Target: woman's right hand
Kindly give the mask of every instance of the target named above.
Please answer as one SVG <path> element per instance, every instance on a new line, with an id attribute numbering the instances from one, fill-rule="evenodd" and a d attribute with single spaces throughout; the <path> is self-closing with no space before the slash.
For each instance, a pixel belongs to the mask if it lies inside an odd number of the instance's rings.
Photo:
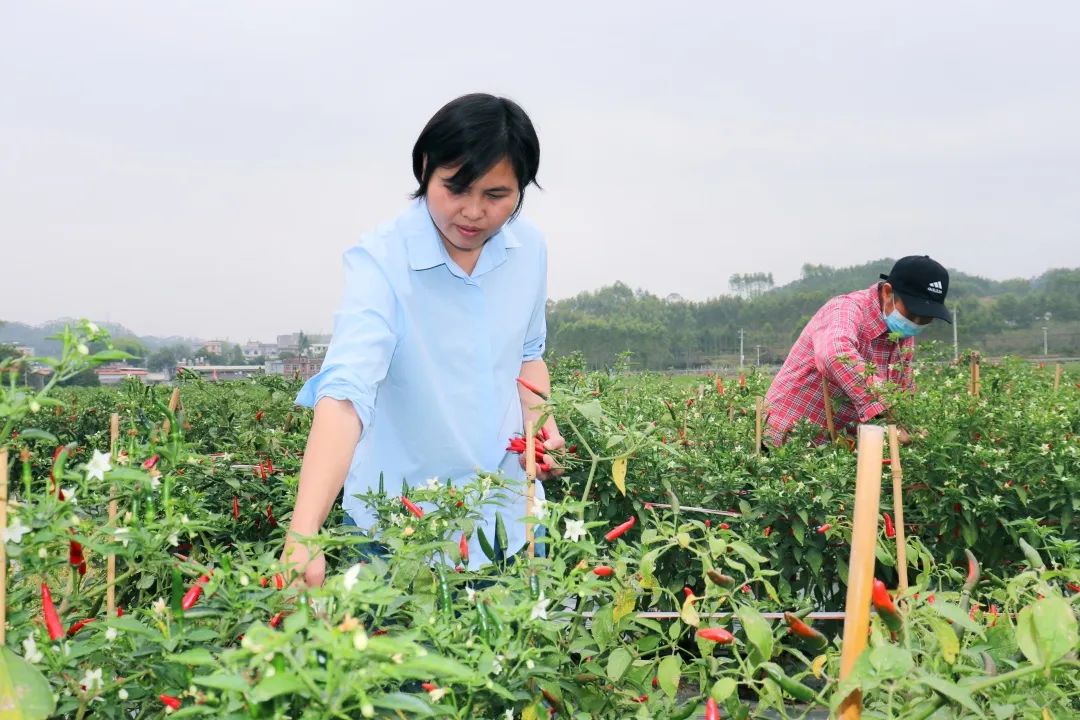
<path id="1" fill-rule="evenodd" d="M 302 582 L 306 587 L 316 587 L 321 586 L 325 579 L 326 565 L 325 556 L 321 551 L 312 556 L 307 546 L 299 539 L 293 540 L 287 540 L 280 560 L 287 567 L 287 576 L 293 579 L 294 583 Z"/>

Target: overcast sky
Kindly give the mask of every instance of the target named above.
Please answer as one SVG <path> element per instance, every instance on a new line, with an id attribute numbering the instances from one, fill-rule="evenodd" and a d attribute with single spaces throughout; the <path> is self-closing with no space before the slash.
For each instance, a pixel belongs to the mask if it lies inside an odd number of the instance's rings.
<path id="1" fill-rule="evenodd" d="M 399 213 L 413 187 L 409 156 L 416 135 L 436 108 L 459 94 L 480 90 L 511 96 L 530 113 L 541 137 L 540 191 L 527 195 L 525 211 L 549 238 L 549 294 L 556 299 L 616 281 L 699 300 L 725 292 L 732 272 L 772 271 L 779 283 L 795 279 L 803 262 L 848 265 L 887 255 L 928 252 L 950 266 L 996 278 L 1036 275 L 1051 266 L 1080 266 L 1080 4 L 1073 2 L 796 3 L 518 2 L 56 2 L 0 2 L 0 224 L 4 272 L 0 282 L 0 319 L 39 323 L 62 315 L 119 321 L 138 333 L 271 340 L 278 332 L 329 330 L 341 283 L 341 253 L 367 230 Z"/>

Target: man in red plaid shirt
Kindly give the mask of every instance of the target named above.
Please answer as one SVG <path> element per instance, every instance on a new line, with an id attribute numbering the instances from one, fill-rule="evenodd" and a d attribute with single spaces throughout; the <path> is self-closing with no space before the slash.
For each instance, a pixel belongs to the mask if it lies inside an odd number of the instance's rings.
<path id="1" fill-rule="evenodd" d="M 767 393 L 767 440 L 774 445 L 781 445 L 798 421 L 807 420 L 822 427 L 826 427 L 824 376 L 833 402 L 835 427 L 839 432 L 857 423 L 864 423 L 889 411 L 879 392 L 886 381 L 906 390 L 912 388 L 912 363 L 915 336 L 935 318 L 951 323 L 951 315 L 944 304 L 949 282 L 948 273 L 944 267 L 927 256 L 908 256 L 897 261 L 891 272 L 869 288 L 833 298 L 816 313 L 801 333 Z M 910 441 L 906 431 L 901 430 L 901 443 Z M 822 442 L 828 439 L 824 433 L 817 439 Z"/>

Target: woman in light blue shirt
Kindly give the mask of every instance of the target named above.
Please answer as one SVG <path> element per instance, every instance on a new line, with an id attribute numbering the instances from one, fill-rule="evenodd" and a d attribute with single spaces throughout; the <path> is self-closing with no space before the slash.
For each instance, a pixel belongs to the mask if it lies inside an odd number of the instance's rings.
<path id="1" fill-rule="evenodd" d="M 542 234 L 518 216 L 526 186 L 535 184 L 539 160 L 539 142 L 527 114 L 511 100 L 474 93 L 451 101 L 432 117 L 414 145 L 412 160 L 418 187 L 404 212 L 344 252 L 345 296 L 336 314 L 332 340 L 319 374 L 304 384 L 296 402 L 315 409 L 283 559 L 301 568 L 308 585 L 322 584 L 326 568 L 322 554 L 312 557 L 297 538 L 318 532 L 344 484 L 344 510 L 361 529 L 371 529 L 375 519 L 353 495 L 377 488 L 380 472 L 391 488 L 403 478 L 412 486 L 434 477 L 461 483 L 481 471 L 501 471 L 513 481 L 503 495 L 481 508 L 486 535 L 493 537 L 495 511 L 500 509 L 507 521 L 508 555 L 524 545 L 524 475 L 517 456 L 506 452 L 507 438 L 522 431 L 525 418 L 536 420 L 537 397 L 515 383 L 520 376 L 545 393 L 551 385 L 544 360 L 547 252 Z M 547 452 L 564 445 L 553 418 L 546 421 Z M 482 562 L 479 546 L 469 548 L 473 566 Z M 543 486 L 537 482 L 536 497 L 543 498 Z"/>

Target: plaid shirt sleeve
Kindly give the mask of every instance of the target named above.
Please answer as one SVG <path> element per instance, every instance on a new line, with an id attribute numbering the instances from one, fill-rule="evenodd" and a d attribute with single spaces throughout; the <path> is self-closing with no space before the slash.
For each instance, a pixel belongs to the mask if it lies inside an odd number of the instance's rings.
<path id="1" fill-rule="evenodd" d="M 866 422 L 886 411 L 886 407 L 865 375 L 866 363 L 858 349 L 858 328 L 861 311 L 857 303 L 838 298 L 828 305 L 812 337 L 815 367 L 829 379 L 830 386 L 847 396 L 853 405 L 859 422 Z"/>

